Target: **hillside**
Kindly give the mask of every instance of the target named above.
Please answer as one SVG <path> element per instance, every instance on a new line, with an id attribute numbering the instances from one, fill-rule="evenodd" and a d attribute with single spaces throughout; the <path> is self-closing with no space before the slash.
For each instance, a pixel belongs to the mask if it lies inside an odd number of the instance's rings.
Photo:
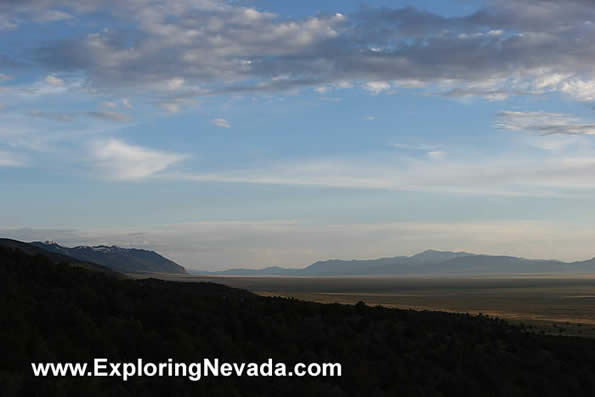
<path id="1" fill-rule="evenodd" d="M 109 268 L 115 271 L 123 273 L 144 273 L 148 272 L 171 273 L 186 273 L 185 268 L 153 251 L 131 248 L 123 248 L 115 246 L 79 246 L 71 248 L 62 246 L 54 242 L 32 242 L 31 245 L 53 253 L 65 255 L 79 260 L 98 264 Z"/>
<path id="2" fill-rule="evenodd" d="M 587 396 L 595 393 L 595 340 L 565 337 L 550 337 L 527 333 L 500 320 L 459 314 L 409 311 L 359 305 L 327 305 L 277 298 L 260 297 L 244 291 L 209 283 L 176 283 L 154 280 L 120 280 L 95 272 L 57 265 L 46 257 L 29 255 L 17 250 L 0 247 L 0 310 L 3 314 L 0 338 L 3 342 L 3 357 L 0 361 L 0 394 L 4 397 L 39 395 L 50 397 L 88 395 L 89 391 L 96 396 L 269 396 L 433 396 L 453 397 L 478 396 Z M 132 378 L 125 382 L 117 378 L 33 378 L 30 368 L 31 361 L 89 362 L 95 357 L 109 357 L 112 361 L 143 361 L 164 362 L 169 358 L 188 363 L 207 358 L 241 362 L 263 362 L 270 358 L 290 365 L 297 362 L 340 362 L 343 368 L 342 377 L 259 377 L 204 378 L 195 383 L 181 378 Z"/>
<path id="3" fill-rule="evenodd" d="M 317 262 L 304 268 L 295 269 L 276 267 L 272 267 L 261 269 L 233 269 L 215 272 L 198 272 L 194 273 L 230 275 L 278 276 L 282 275 L 291 276 L 396 276 L 422 275 L 427 276 L 456 275 L 478 275 L 559 273 L 568 274 L 595 273 L 595 259 L 573 262 L 565 262 L 554 260 L 535 260 L 509 256 L 482 255 L 463 252 L 456 252 L 428 250 L 409 257 L 402 256 L 365 260 L 341 260 L 335 259 Z"/>
<path id="4" fill-rule="evenodd" d="M 8 249 L 18 249 L 23 253 L 32 256 L 42 256 L 54 264 L 67 264 L 71 266 L 84 268 L 88 270 L 109 273 L 114 273 L 114 271 L 107 267 L 81 259 L 79 259 L 57 252 L 52 252 L 32 244 L 10 239 L 0 238 L 0 247 Z"/>

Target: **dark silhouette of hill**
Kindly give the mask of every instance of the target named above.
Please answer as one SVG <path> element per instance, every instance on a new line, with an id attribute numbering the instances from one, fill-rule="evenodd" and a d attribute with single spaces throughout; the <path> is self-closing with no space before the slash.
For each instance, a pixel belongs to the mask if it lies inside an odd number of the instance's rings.
<path id="1" fill-rule="evenodd" d="M 526 397 L 593 396 L 595 392 L 595 340 L 579 338 L 538 335 L 510 325 L 501 320 L 478 316 L 369 307 L 361 303 L 356 305 L 320 304 L 289 299 L 256 296 L 248 292 L 210 283 L 176 283 L 150 279 L 142 280 L 118 279 L 107 274 L 58 264 L 47 256 L 26 254 L 19 249 L 0 247 L 0 342 L 2 346 L 0 365 L 0 395 L 4 397 L 23 396 L 198 396 L 366 396 L 423 396 L 462 397 L 495 396 Z M 206 377 L 195 383 L 181 378 L 132 378 L 125 382 L 117 378 L 33 377 L 30 362 L 90 362 L 97 357 L 109 357 L 111 362 L 127 361 L 166 362 L 168 358 L 189 363 L 208 358 L 237 362 L 264 362 L 269 358 L 292 365 L 297 362 L 340 362 L 343 368 L 342 377 L 260 377 Z"/>
<path id="2" fill-rule="evenodd" d="M 535 260 L 509 256 L 480 255 L 463 252 L 455 252 L 428 250 L 409 257 L 401 256 L 367 260 L 341 260 L 335 259 L 320 261 L 301 269 L 293 269 L 277 267 L 272 267 L 261 269 L 236 269 L 214 272 L 204 272 L 194 271 L 198 273 L 230 275 L 246 275 L 263 276 L 267 275 L 286 276 L 377 276 L 430 275 L 434 276 L 447 275 L 485 275 L 508 274 L 551 273 L 577 274 L 582 273 L 595 273 L 595 258 L 588 260 L 569 263 L 555 260 Z"/>
<path id="3" fill-rule="evenodd" d="M 127 273 L 144 273 L 148 272 L 171 273 L 186 273 L 185 268 L 153 251 L 131 248 L 123 248 L 115 246 L 79 246 L 71 248 L 62 246 L 52 242 L 32 242 L 31 245 L 53 253 L 62 254 L 83 261 L 99 264 L 118 272 Z"/>
<path id="4" fill-rule="evenodd" d="M 28 255 L 35 256 L 44 256 L 53 263 L 58 264 L 67 264 L 71 266 L 81 267 L 89 270 L 102 272 L 113 273 L 113 271 L 107 267 L 59 253 L 49 251 L 31 244 L 15 240 L 0 238 L 0 247 L 11 249 L 17 249 Z"/>

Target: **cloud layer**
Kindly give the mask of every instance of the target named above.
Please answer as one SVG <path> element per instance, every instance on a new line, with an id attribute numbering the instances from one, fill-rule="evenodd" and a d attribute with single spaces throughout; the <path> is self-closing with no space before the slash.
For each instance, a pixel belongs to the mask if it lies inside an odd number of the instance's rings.
<path id="1" fill-rule="evenodd" d="M 562 2 L 547 0 L 494 0 L 464 16 L 448 17 L 414 8 L 364 8 L 352 14 L 323 15 L 294 19 L 217 0 L 171 0 L 166 7 L 154 0 L 93 1 L 76 2 L 67 0 L 29 0 L 18 5 L 4 0 L 0 5 L 5 27 L 18 29 L 20 21 L 28 17 L 44 24 L 63 17 L 90 15 L 111 10 L 113 17 L 131 25 L 125 29 L 110 28 L 68 39 L 48 42 L 38 50 L 38 61 L 55 72 L 82 72 L 95 88 L 113 90 L 123 87 L 150 91 L 161 98 L 163 106 L 172 111 L 180 98 L 227 93 L 286 91 L 311 86 L 323 91 L 334 85 L 360 86 L 374 95 L 402 88 L 422 88 L 453 97 L 482 97 L 497 101 L 511 95 L 536 95 L 551 92 L 563 93 L 581 101 L 592 101 L 595 97 L 595 75 L 589 66 L 595 59 L 595 10 L 589 2 L 577 0 Z M 59 84 L 59 78 L 52 75 L 47 82 Z M 45 17 L 34 17 L 41 12 Z"/>

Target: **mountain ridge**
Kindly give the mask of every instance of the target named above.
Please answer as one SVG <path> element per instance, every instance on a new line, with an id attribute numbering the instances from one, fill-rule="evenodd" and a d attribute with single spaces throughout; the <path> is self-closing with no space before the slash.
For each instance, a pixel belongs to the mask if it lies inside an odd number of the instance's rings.
<path id="1" fill-rule="evenodd" d="M 31 256 L 38 256 L 40 255 L 46 257 L 51 263 L 58 264 L 64 263 L 74 267 L 80 267 L 88 270 L 101 272 L 104 273 L 110 273 L 119 274 L 108 267 L 92 262 L 81 260 L 62 253 L 54 252 L 36 246 L 32 244 L 10 239 L 0 238 L 0 247 L 15 250 L 19 250 L 25 254 Z"/>
<path id="2" fill-rule="evenodd" d="M 582 261 L 567 262 L 549 259 L 529 259 L 515 256 L 478 254 L 461 251 L 444 251 L 429 249 L 410 256 L 385 257 L 373 259 L 353 260 L 330 259 L 318 261 L 308 266 L 301 268 L 285 268 L 276 266 L 259 269 L 245 269 L 239 268 L 213 272 L 191 271 L 198 274 L 258 276 L 390 276 L 403 276 L 416 275 L 420 276 L 441 275 L 482 275 L 548 273 L 595 273 L 595 258 Z"/>
<path id="3" fill-rule="evenodd" d="M 135 248 L 123 248 L 115 245 L 109 246 L 105 245 L 68 247 L 62 246 L 53 241 L 35 241 L 28 244 L 34 247 L 40 248 L 52 253 L 65 255 L 76 259 L 101 265 L 118 272 L 125 273 L 141 273 L 152 272 L 184 274 L 186 271 L 184 267 L 165 257 L 153 251 Z"/>

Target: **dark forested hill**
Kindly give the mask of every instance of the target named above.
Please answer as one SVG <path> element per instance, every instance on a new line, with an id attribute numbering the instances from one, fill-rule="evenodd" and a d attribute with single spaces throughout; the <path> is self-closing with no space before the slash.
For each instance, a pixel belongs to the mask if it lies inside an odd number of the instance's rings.
<path id="1" fill-rule="evenodd" d="M 28 255 L 17 250 L 0 247 L 0 342 L 2 346 L 0 365 L 0 396 L 226 396 L 454 396 L 592 396 L 595 392 L 595 340 L 544 336 L 524 332 L 499 320 L 459 314 L 409 311 L 359 305 L 327 305 L 277 298 L 260 297 L 244 291 L 208 283 L 177 283 L 154 280 L 119 280 L 105 274 L 57 264 L 45 257 Z M 165 361 L 169 358 L 190 363 L 206 358 L 236 361 L 261 362 L 270 358 L 290 364 L 297 362 L 340 362 L 343 366 L 343 376 L 339 378 L 322 377 L 302 378 L 249 377 L 207 378 L 194 382 L 179 378 L 133 378 L 125 382 L 117 378 L 33 378 L 30 366 L 31 361 L 90 362 L 95 357 L 108 357 L 112 361 Z"/>
<path id="2" fill-rule="evenodd" d="M 130 248 L 123 248 L 115 246 L 79 246 L 71 248 L 62 246 L 52 242 L 33 242 L 31 245 L 54 253 L 66 255 L 80 260 L 99 264 L 119 272 L 125 273 L 148 272 L 175 273 L 185 273 L 185 269 L 176 263 L 164 257 L 153 251 Z"/>
<path id="3" fill-rule="evenodd" d="M 80 267 L 84 268 L 88 270 L 110 273 L 114 272 L 107 267 L 83 260 L 71 257 L 65 254 L 56 252 L 52 252 L 28 243 L 10 239 L 0 238 L 0 247 L 8 249 L 19 249 L 22 253 L 33 256 L 43 256 L 52 263 L 59 264 L 67 264 L 71 266 Z"/>

